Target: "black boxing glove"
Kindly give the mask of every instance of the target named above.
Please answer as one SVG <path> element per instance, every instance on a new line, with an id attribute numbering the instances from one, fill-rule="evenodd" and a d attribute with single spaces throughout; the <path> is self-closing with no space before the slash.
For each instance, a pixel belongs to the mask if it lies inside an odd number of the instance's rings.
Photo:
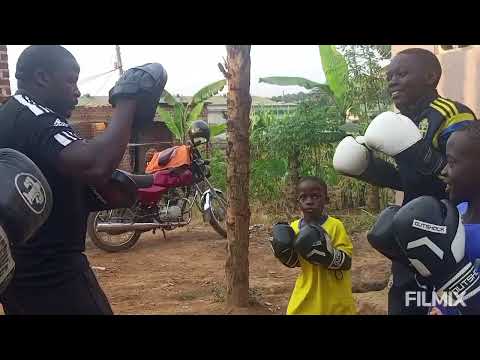
<path id="1" fill-rule="evenodd" d="M 351 257 L 344 252 L 331 246 L 331 241 L 324 229 L 320 226 L 311 224 L 310 225 L 306 224 L 301 229 L 295 240 L 294 247 L 295 251 L 306 260 L 312 264 L 326 267 L 333 270 L 348 270 L 351 266 Z"/>
<path id="2" fill-rule="evenodd" d="M 11 246 L 28 241 L 47 220 L 51 212 L 53 201 L 52 193 L 49 184 L 40 170 L 27 156 L 13 149 L 0 149 L 0 270 L 0 294 L 6 288 L 12 277 L 15 266 L 11 253 Z"/>
<path id="3" fill-rule="evenodd" d="M 270 242 L 272 250 L 276 258 L 280 260 L 280 262 L 286 266 L 291 268 L 299 266 L 298 256 L 293 247 L 295 236 L 294 230 L 292 228 L 288 223 L 278 223 L 273 226 L 273 237 Z"/>
<path id="4" fill-rule="evenodd" d="M 136 176 L 122 170 L 116 169 L 112 174 L 110 179 L 104 186 L 92 186 L 88 187 L 87 195 L 87 204 L 90 211 L 96 211 L 109 210 L 123 208 L 129 208 L 133 206 L 137 200 L 138 194 L 137 190 L 138 186 L 133 177 Z"/>
<path id="5" fill-rule="evenodd" d="M 120 78 L 109 92 L 109 102 L 114 108 L 120 98 L 126 98 L 135 99 L 137 104 L 133 128 L 140 129 L 153 121 L 160 98 L 164 90 L 168 77 L 166 72 L 162 65 L 158 63 L 148 63 L 141 66 L 128 69 Z"/>
<path id="6" fill-rule="evenodd" d="M 393 218 L 400 208 L 400 206 L 394 205 L 386 208 L 380 213 L 374 226 L 367 234 L 367 240 L 372 247 L 390 260 L 398 262 L 410 268 L 410 262 L 396 241 L 393 229 Z"/>
<path id="7" fill-rule="evenodd" d="M 465 252 L 466 239 L 464 226 L 457 208 L 447 200 L 441 200 L 428 196 L 422 196 L 404 205 L 395 215 L 393 221 L 393 227 L 397 243 L 408 258 L 413 267 L 419 275 L 435 288 L 438 295 L 446 294 L 453 295 L 456 300 L 462 301 L 464 306 L 459 308 L 462 313 L 480 313 L 480 276 Z"/>

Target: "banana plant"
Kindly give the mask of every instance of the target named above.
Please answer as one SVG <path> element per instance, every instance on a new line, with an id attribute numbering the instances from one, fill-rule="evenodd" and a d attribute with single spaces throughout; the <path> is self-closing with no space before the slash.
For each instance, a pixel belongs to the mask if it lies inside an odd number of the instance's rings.
<path id="1" fill-rule="evenodd" d="M 211 132 L 210 135 L 212 138 L 216 136 L 220 135 L 226 132 L 226 123 L 221 123 L 223 124 L 209 124 L 210 132 Z"/>
<path id="2" fill-rule="evenodd" d="M 336 49 L 334 45 L 319 45 L 321 63 L 326 77 L 326 83 L 324 84 L 300 77 L 285 77 L 277 76 L 260 78 L 259 82 L 270 83 L 268 84 L 287 86 L 299 86 L 312 91 L 328 96 L 331 100 L 336 110 L 337 114 L 344 120 L 346 117 L 348 106 L 346 95 L 346 81 L 348 70 L 347 62 L 341 53 Z"/>
<path id="3" fill-rule="evenodd" d="M 186 141 L 186 135 L 190 124 L 199 118 L 203 110 L 206 101 L 210 98 L 216 95 L 223 90 L 226 84 L 226 80 L 219 80 L 204 87 L 194 94 L 189 103 L 185 104 L 177 100 L 166 90 L 164 90 L 163 97 L 167 104 L 173 107 L 173 111 L 170 112 L 159 106 L 157 108 L 157 113 L 177 140 L 183 143 Z M 216 124 L 210 126 L 211 132 L 211 136 L 213 137 L 225 132 L 226 126 L 225 124 Z"/>

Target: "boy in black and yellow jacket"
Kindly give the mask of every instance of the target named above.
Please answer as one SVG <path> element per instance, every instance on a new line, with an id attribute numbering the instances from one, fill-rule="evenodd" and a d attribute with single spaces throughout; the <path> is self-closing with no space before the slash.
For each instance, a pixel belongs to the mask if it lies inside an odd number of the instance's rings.
<path id="1" fill-rule="evenodd" d="M 382 116 L 385 121 L 376 121 L 376 127 L 377 143 L 366 142 L 364 137 L 347 137 L 338 144 L 333 160 L 334 168 L 340 173 L 353 177 L 379 187 L 387 187 L 404 193 L 402 206 L 421 196 L 432 196 L 438 199 L 447 199 L 445 184 L 439 176 L 446 163 L 446 143 L 451 135 L 476 121 L 476 117 L 470 108 L 459 102 L 439 96 L 437 89 L 442 73 L 442 67 L 436 55 L 426 49 L 418 48 L 408 48 L 396 54 L 386 69 L 389 93 L 401 116 Z M 372 243 L 373 247 L 392 260 L 392 276 L 388 297 L 388 315 L 426 315 L 429 308 L 407 302 L 406 293 L 424 291 L 425 286 L 419 283 L 410 267 L 404 264 L 402 260 L 390 257 L 385 251 L 389 244 Z M 395 154 L 385 149 L 410 142 L 414 137 L 420 140 L 402 149 L 400 153 Z M 373 150 L 382 152 L 395 160 L 396 166 L 375 155 Z M 404 133 L 401 124 L 412 124 L 415 131 Z M 381 149 L 377 145 L 381 143 L 388 146 Z M 429 297 L 427 290 L 427 301 Z"/>
<path id="2" fill-rule="evenodd" d="M 352 293 L 351 272 L 351 259 L 353 248 L 352 243 L 341 221 L 330 216 L 324 215 L 324 206 L 327 201 L 327 191 L 326 184 L 318 177 L 306 177 L 301 179 L 298 187 L 300 207 L 303 215 L 301 219 L 294 221 L 290 224 L 282 223 L 274 225 L 273 230 L 272 248 L 276 257 L 285 265 L 289 267 L 301 266 L 301 271 L 290 299 L 286 315 L 300 314 L 307 315 L 339 315 L 356 314 L 355 304 Z"/>

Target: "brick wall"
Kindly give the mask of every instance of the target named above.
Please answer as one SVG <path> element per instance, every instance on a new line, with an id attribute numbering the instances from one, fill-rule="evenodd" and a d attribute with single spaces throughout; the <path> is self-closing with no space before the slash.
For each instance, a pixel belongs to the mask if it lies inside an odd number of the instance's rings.
<path id="1" fill-rule="evenodd" d="M 135 173 L 134 168 L 135 164 L 134 164 L 133 149 L 129 148 L 128 147 L 119 165 L 119 169 L 130 172 Z"/>
<path id="2" fill-rule="evenodd" d="M 8 64 L 7 45 L 0 45 L 0 103 L 3 103 L 7 97 L 11 95 Z"/>
<path id="3" fill-rule="evenodd" d="M 73 123 L 72 126 L 77 134 L 79 134 L 82 138 L 89 139 L 93 138 L 94 137 L 103 131 L 106 127 L 106 123 L 102 122 L 97 122 L 99 123 Z"/>
<path id="4" fill-rule="evenodd" d="M 80 106 L 73 111 L 69 121 L 77 133 L 85 139 L 91 139 L 104 131 L 107 126 L 112 114 L 112 108 L 109 106 L 87 107 Z M 131 172 L 134 170 L 134 157 L 132 153 L 132 149 L 127 149 L 119 165 L 120 169 Z"/>
<path id="5" fill-rule="evenodd" d="M 161 150 L 171 146 L 172 139 L 172 135 L 163 122 L 154 122 L 151 126 L 145 129 L 138 134 L 135 139 L 131 139 L 129 143 L 147 143 L 162 142 L 163 144 L 148 146 L 130 146 L 125 153 L 121 162 L 119 168 L 126 171 L 138 173 L 143 173 L 145 168 L 145 154 L 148 149 L 153 148 L 157 150 Z M 69 121 L 72 126 L 79 135 L 86 139 L 90 139 L 104 131 L 112 115 L 112 108 L 109 106 L 87 107 L 80 106 L 73 111 Z"/>
<path id="6" fill-rule="evenodd" d="M 108 122 L 112 115 L 112 110 L 111 106 L 104 106 L 92 107 L 78 106 L 73 110 L 69 121 L 74 123 L 81 122 Z"/>

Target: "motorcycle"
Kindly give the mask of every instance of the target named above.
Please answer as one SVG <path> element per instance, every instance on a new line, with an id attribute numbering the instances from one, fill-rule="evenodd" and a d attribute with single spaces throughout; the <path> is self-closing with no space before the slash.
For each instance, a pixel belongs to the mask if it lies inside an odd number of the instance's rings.
<path id="1" fill-rule="evenodd" d="M 203 221 L 210 224 L 215 231 L 224 238 L 226 238 L 226 214 L 227 202 L 222 191 L 214 187 L 208 179 L 210 176 L 209 161 L 203 159 L 197 146 L 205 142 L 197 141 L 194 136 L 187 144 L 191 157 L 191 163 L 187 166 L 160 171 L 147 175 L 131 175 L 137 186 L 138 198 L 134 205 L 129 208 L 108 210 L 90 213 L 87 225 L 87 233 L 94 244 L 101 249 L 110 252 L 115 252 L 125 250 L 134 246 L 144 232 L 162 230 L 164 237 L 167 238 L 165 232 L 188 225 L 192 221 L 193 206 L 197 206 L 203 216 Z"/>

